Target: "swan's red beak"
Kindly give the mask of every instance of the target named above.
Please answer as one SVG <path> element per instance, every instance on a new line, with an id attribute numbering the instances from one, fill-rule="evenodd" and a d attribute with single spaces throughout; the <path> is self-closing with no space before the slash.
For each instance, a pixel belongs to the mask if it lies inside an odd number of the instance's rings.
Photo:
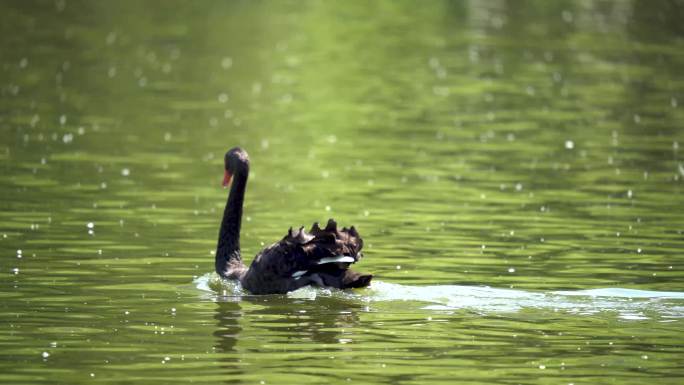
<path id="1" fill-rule="evenodd" d="M 232 176 L 226 169 L 224 172 L 224 177 L 222 183 L 223 187 L 225 187 L 229 185 L 231 181 Z"/>

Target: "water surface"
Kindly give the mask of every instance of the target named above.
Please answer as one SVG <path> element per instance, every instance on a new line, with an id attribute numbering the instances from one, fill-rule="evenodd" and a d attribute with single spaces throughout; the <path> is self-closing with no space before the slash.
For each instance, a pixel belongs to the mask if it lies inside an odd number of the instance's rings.
<path id="1" fill-rule="evenodd" d="M 684 378 L 683 178 L 684 110 L 684 8 L 677 1 L 562 1 L 362 2 L 91 2 L 3 1 L 0 14 L 0 286 L 0 383 L 402 383 L 680 384 Z M 334 218 L 342 225 L 355 224 L 364 238 L 366 256 L 358 268 L 376 275 L 373 287 L 352 292 L 306 289 L 284 296 L 251 296 L 211 275 L 217 230 L 227 191 L 220 189 L 223 152 L 238 144 L 250 152 L 252 170 L 246 200 L 242 247 L 248 259 L 291 227 Z"/>

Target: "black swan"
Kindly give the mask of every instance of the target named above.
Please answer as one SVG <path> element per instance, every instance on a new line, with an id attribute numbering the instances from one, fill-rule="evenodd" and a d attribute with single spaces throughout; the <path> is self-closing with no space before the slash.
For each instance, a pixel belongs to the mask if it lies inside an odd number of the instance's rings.
<path id="1" fill-rule="evenodd" d="M 243 149 L 237 147 L 229 150 L 225 155 L 224 161 L 225 167 L 223 186 L 232 183 L 220 228 L 215 260 L 216 271 L 221 277 L 239 280 L 243 288 L 254 294 L 268 294 L 285 293 L 309 285 L 344 289 L 365 287 L 369 285 L 372 278 L 371 274 L 360 274 L 349 270 L 349 265 L 358 261 L 362 256 L 363 241 L 354 227 L 338 229 L 335 221 L 331 218 L 324 229 L 319 228 L 318 223 L 314 223 L 309 233 L 303 227 L 296 231 L 290 230 L 284 238 L 261 251 L 254 259 L 248 269 L 242 261 L 240 250 L 240 232 L 244 196 L 249 172 L 249 156 Z"/>

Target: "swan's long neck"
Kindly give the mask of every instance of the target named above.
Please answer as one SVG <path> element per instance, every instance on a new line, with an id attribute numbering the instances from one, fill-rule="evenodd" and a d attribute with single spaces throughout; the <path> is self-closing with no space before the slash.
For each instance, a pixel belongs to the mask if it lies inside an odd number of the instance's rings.
<path id="1" fill-rule="evenodd" d="M 237 171 L 233 177 L 231 188 L 225 208 L 220 229 L 215 261 L 216 272 L 220 275 L 229 278 L 241 278 L 244 268 L 241 258 L 240 251 L 240 234 L 243 205 L 245 191 L 249 170 L 246 168 Z"/>

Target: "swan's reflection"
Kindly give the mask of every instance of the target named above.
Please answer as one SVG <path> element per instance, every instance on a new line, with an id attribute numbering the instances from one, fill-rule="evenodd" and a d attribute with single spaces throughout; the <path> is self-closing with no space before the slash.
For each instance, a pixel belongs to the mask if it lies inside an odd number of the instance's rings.
<path id="1" fill-rule="evenodd" d="M 359 314 L 365 311 L 365 305 L 341 298 L 320 296 L 314 300 L 291 298 L 280 295 L 274 296 L 233 296 L 216 298 L 216 311 L 214 317 L 217 323 L 217 327 L 213 334 L 215 338 L 215 351 L 220 354 L 221 368 L 234 379 L 244 374 L 243 366 L 250 360 L 257 360 L 260 353 L 267 354 L 274 347 L 280 352 L 295 351 L 290 349 L 306 350 L 307 346 L 318 349 L 321 344 L 345 344 L 351 341 L 350 333 L 360 324 Z M 246 338 L 259 341 L 259 351 L 241 349 L 239 341 Z"/>
<path id="2" fill-rule="evenodd" d="M 250 311 L 248 315 L 253 322 L 267 335 L 271 342 L 276 343 L 310 341 L 319 344 L 335 344 L 349 340 L 345 335 L 345 330 L 352 330 L 359 322 L 359 313 L 365 308 L 361 305 L 347 302 L 339 298 L 329 297 L 319 297 L 314 300 L 293 299 L 282 296 L 270 296 L 261 298 L 253 297 L 246 300 L 250 303 L 257 303 L 261 305 Z"/>
<path id="3" fill-rule="evenodd" d="M 242 329 L 239 322 L 241 315 L 241 309 L 238 301 L 224 301 L 217 302 L 217 310 L 213 317 L 217 321 L 218 327 L 213 334 L 216 338 L 215 351 L 222 353 L 232 353 L 236 352 L 235 347 Z M 235 360 L 228 360 L 234 363 Z"/>

